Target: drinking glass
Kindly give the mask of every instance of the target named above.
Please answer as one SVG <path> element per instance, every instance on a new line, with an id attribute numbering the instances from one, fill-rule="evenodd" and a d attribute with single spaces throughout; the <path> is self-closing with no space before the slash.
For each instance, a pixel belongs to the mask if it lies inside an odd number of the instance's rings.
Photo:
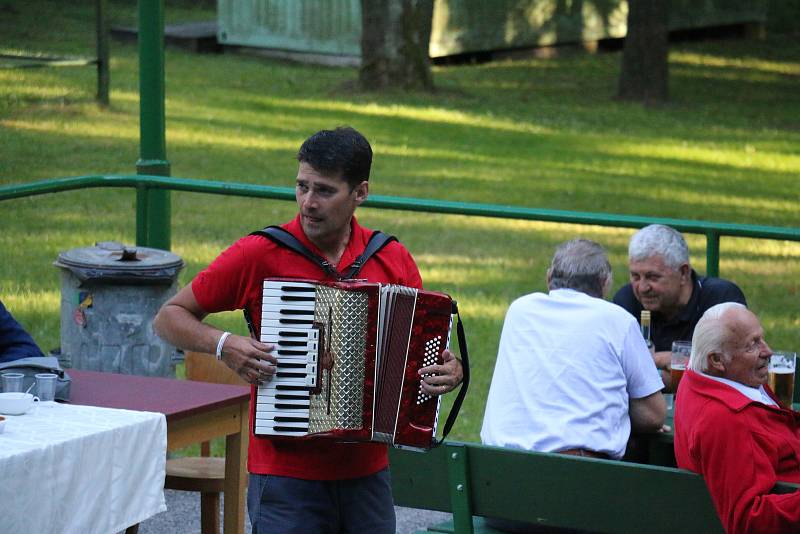
<path id="1" fill-rule="evenodd" d="M 770 387 L 784 407 L 791 408 L 793 400 L 796 363 L 796 353 L 787 351 L 774 351 L 770 359 L 768 381 Z"/>
<path id="2" fill-rule="evenodd" d="M 691 342 L 687 341 L 674 341 L 672 345 L 670 369 L 671 379 L 671 388 L 673 392 L 677 392 L 678 386 L 690 359 L 691 351 Z"/>
<path id="3" fill-rule="evenodd" d="M 665 401 L 666 407 L 668 413 L 668 417 L 670 415 L 674 408 L 674 394 L 669 393 L 665 393 L 663 396 Z"/>
<path id="4" fill-rule="evenodd" d="M 23 384 L 24 374 L 17 372 L 7 372 L 2 374 L 2 386 L 3 392 L 23 392 Z"/>
<path id="5" fill-rule="evenodd" d="M 52 403 L 54 400 L 57 375 L 52 373 L 40 373 L 35 375 L 37 391 L 37 395 L 42 403 Z"/>

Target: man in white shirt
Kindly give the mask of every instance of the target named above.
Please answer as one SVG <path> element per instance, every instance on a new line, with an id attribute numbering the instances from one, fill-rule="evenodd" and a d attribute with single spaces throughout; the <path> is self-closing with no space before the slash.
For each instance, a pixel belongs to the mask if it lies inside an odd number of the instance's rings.
<path id="1" fill-rule="evenodd" d="M 663 384 L 636 320 L 624 309 L 603 299 L 611 284 L 611 268 L 603 247 L 589 240 L 577 239 L 561 244 L 557 249 L 547 272 L 548 294 L 534 293 L 521 297 L 512 303 L 506 315 L 493 377 L 488 397 L 481 435 L 483 444 L 529 450 L 616 459 L 622 458 L 632 428 L 644 432 L 657 432 L 664 422 L 666 407 L 660 391 Z"/>

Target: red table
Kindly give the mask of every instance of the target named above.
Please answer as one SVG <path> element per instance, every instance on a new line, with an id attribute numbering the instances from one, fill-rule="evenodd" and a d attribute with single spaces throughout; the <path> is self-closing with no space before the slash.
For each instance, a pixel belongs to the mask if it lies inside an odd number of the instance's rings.
<path id="1" fill-rule="evenodd" d="M 72 379 L 71 392 L 71 403 L 92 406 L 165 413 L 167 425 L 167 450 L 173 450 L 220 436 L 226 436 L 226 456 L 224 489 L 225 501 L 223 527 L 226 534 L 241 534 L 244 529 L 247 442 L 249 433 L 248 427 L 250 387 L 180 380 L 69 369 L 68 372 Z"/>

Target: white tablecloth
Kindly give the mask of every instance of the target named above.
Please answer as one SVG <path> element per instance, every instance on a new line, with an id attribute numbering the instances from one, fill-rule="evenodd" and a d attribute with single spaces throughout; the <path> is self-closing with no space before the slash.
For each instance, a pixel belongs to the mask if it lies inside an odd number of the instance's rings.
<path id="1" fill-rule="evenodd" d="M 0 436 L 0 533 L 83 534 L 108 534 L 121 531 L 166 509 L 163 491 L 167 438 L 164 414 L 61 404 L 38 405 L 24 416 L 6 416 L 5 430 Z"/>

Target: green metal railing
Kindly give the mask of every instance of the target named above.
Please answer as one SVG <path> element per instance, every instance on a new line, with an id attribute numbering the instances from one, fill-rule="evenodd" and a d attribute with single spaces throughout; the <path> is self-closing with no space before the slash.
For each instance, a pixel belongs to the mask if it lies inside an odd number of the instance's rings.
<path id="1" fill-rule="evenodd" d="M 376 195 L 372 195 L 363 205 L 367 207 L 448 214 L 618 227 L 637 228 L 656 223 L 668 225 L 682 232 L 706 235 L 707 275 L 719 276 L 720 238 L 726 236 L 796 241 L 800 241 L 800 228 L 776 227 L 678 219 L 545 209 Z M 0 187 L 0 201 L 57 192 L 98 187 L 128 187 L 136 189 L 136 245 L 169 249 L 170 221 L 169 210 L 165 213 L 159 206 L 160 201 L 170 190 L 291 201 L 295 201 L 294 188 L 268 186 L 150 175 L 97 175 L 54 179 L 25 184 Z"/>

